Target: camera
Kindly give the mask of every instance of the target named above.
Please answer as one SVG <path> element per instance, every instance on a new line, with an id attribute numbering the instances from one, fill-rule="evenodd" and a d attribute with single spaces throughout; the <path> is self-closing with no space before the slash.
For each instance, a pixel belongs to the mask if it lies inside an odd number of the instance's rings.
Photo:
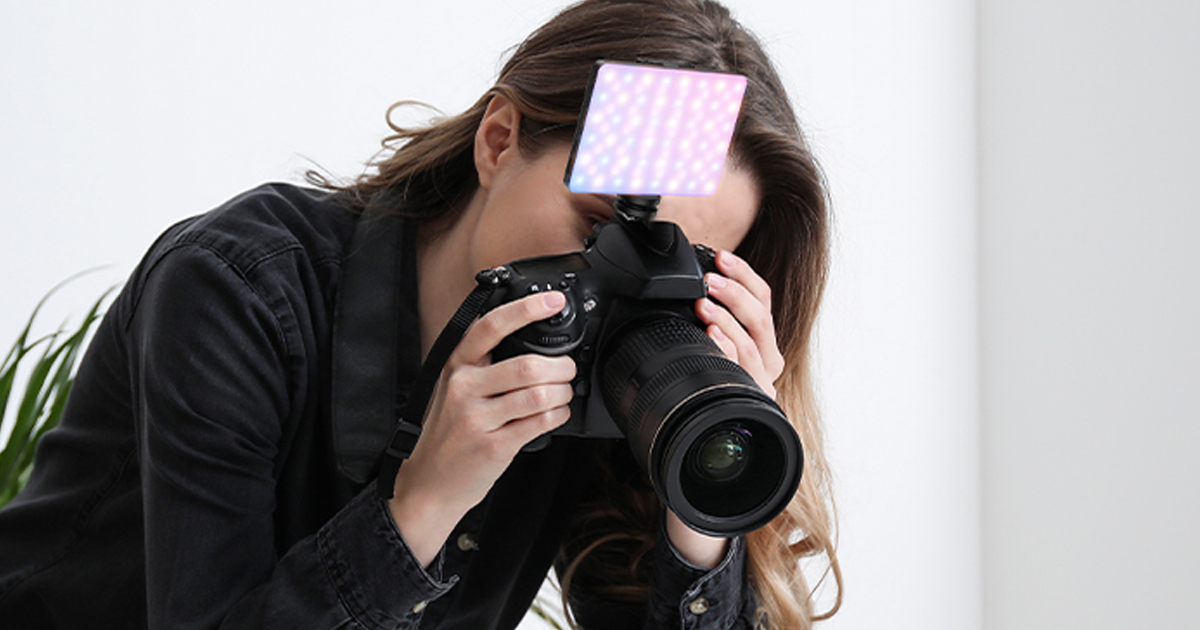
<path id="1" fill-rule="evenodd" d="M 763 527 L 788 504 L 800 481 L 803 456 L 799 439 L 780 408 L 741 367 L 724 356 L 693 312 L 695 300 L 706 296 L 705 271 L 715 271 L 712 249 L 691 245 L 677 224 L 651 220 L 658 197 L 618 196 L 612 220 L 597 225 L 582 251 L 520 260 L 481 272 L 476 281 L 495 286 L 483 311 L 536 292 L 559 290 L 566 294 L 566 305 L 555 316 L 529 325 L 503 340 L 492 353 L 494 362 L 519 354 L 570 355 L 578 365 L 569 421 L 526 448 L 534 451 L 555 435 L 626 439 L 638 463 L 645 469 L 658 495 L 690 528 L 713 535 L 734 535 Z"/>

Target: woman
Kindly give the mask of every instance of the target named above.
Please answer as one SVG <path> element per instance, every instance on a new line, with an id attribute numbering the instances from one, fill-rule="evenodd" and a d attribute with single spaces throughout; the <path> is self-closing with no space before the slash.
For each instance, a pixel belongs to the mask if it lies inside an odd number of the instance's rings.
<path id="1" fill-rule="evenodd" d="M 492 88 L 467 112 L 420 130 L 397 129 L 375 171 L 352 185 L 318 192 L 282 185 L 264 186 L 170 229 L 156 242 L 108 313 L 84 360 L 60 428 L 45 437 L 28 488 L 0 516 L 0 617 L 24 627 L 375 627 L 512 628 L 521 619 L 551 563 L 559 570 L 570 612 L 583 628 L 737 627 L 807 628 L 816 617 L 798 558 L 823 553 L 840 585 L 830 532 L 826 475 L 807 365 L 808 345 L 826 268 L 826 215 L 820 180 L 778 78 L 759 45 L 717 4 L 703 0 L 587 0 L 560 13 L 521 44 Z M 569 193 L 560 182 L 591 65 L 597 59 L 656 59 L 748 75 L 749 86 L 726 173 L 714 198 L 664 198 L 658 218 L 678 222 L 689 239 L 721 249 L 708 298 L 695 305 L 710 337 L 784 407 L 806 447 L 806 473 L 790 507 L 763 530 L 729 540 L 699 535 L 662 508 L 621 446 L 595 439 L 555 438 L 540 452 L 520 453 L 522 445 L 565 422 L 575 368 L 570 358 L 529 355 L 492 363 L 489 351 L 506 335 L 563 307 L 562 295 L 553 291 L 508 303 L 477 319 L 450 357 L 429 405 L 422 434 L 396 478 L 373 481 L 374 465 L 426 352 L 472 286 L 475 271 L 519 258 L 577 250 L 582 237 L 612 212 L 606 199 Z M 377 499 L 374 483 L 393 483 L 392 500 Z"/>

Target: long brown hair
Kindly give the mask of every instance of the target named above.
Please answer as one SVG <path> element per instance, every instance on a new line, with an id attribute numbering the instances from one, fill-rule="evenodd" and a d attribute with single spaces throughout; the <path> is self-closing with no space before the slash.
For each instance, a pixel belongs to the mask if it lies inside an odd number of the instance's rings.
<path id="1" fill-rule="evenodd" d="M 601 59 L 632 61 L 645 58 L 747 75 L 749 81 L 732 148 L 732 159 L 756 178 L 762 198 L 757 217 L 737 251 L 770 285 L 777 340 L 787 366 L 775 384 L 778 401 L 794 425 L 805 448 L 805 468 L 800 487 L 787 509 L 767 526 L 748 535 L 748 574 L 759 603 L 759 613 L 771 628 L 810 628 L 814 620 L 831 616 L 841 604 L 842 581 L 833 538 L 832 494 L 810 370 L 810 342 L 828 266 L 828 215 L 823 177 L 807 146 L 779 76 L 757 39 L 732 18 L 727 8 L 712 0 L 585 0 L 567 8 L 530 35 L 511 55 L 494 85 L 467 111 L 420 128 L 404 128 L 390 122 L 394 133 L 385 140 L 385 152 L 373 171 L 343 189 L 361 206 L 380 205 L 425 219 L 454 218 L 479 185 L 473 155 L 474 135 L 492 98 L 502 94 L 522 113 L 520 150 L 532 155 L 552 143 L 570 141 L 594 60 Z M 568 604 L 575 572 L 613 570 L 602 563 L 584 561 L 594 550 L 606 544 L 624 545 L 634 586 L 607 593 L 616 598 L 646 598 L 644 559 L 654 542 L 653 523 L 662 513 L 654 493 L 636 484 L 618 484 L 605 503 L 591 506 L 577 516 L 582 523 L 599 512 L 617 516 L 627 527 L 577 550 L 569 540 L 559 561 L 564 602 Z M 805 556 L 824 557 L 838 590 L 830 611 L 815 612 L 811 590 L 798 562 Z"/>

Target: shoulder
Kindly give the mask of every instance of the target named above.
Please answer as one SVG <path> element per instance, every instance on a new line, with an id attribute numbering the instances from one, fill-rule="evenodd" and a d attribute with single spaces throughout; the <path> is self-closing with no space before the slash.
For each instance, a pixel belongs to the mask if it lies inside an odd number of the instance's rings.
<path id="1" fill-rule="evenodd" d="M 298 252 L 314 263 L 340 260 L 353 231 L 359 212 L 344 204 L 333 194 L 280 183 L 271 183 L 254 188 L 235 197 L 214 209 L 176 224 L 165 232 L 147 254 L 146 261 L 152 265 L 156 259 L 175 249 L 190 246 L 208 249 L 232 266 L 246 272 L 267 260 L 289 251 Z"/>
<path id="2" fill-rule="evenodd" d="M 146 284 L 155 281 L 199 288 L 197 280 L 210 270 L 240 288 L 239 293 L 266 303 L 273 309 L 291 310 L 300 300 L 318 309 L 330 301 L 360 213 L 334 194 L 273 182 L 242 193 L 208 212 L 184 220 L 166 229 L 151 246 L 130 279 L 127 289 L 131 301 L 128 317 L 141 304 Z M 214 296 L 206 295 L 192 298 L 197 300 Z"/>

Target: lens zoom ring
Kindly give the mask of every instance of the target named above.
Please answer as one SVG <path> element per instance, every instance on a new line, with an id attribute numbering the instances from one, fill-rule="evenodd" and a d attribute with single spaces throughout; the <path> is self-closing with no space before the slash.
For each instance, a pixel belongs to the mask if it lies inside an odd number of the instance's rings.
<path id="1" fill-rule="evenodd" d="M 737 364 L 722 356 L 706 355 L 692 355 L 675 360 L 640 388 L 629 413 L 629 427 L 632 434 L 640 434 L 644 422 L 652 406 L 657 403 L 668 388 L 693 374 L 723 372 L 733 375 L 740 375 L 743 371 Z M 743 379 L 733 376 L 725 381 L 739 382 Z"/>
<path id="2" fill-rule="evenodd" d="M 605 366 L 602 381 L 604 398 L 614 416 L 618 415 L 616 410 L 628 387 L 634 384 L 634 377 L 638 370 L 648 359 L 669 349 L 683 345 L 699 345 L 711 347 L 713 351 L 719 352 L 714 343 L 706 337 L 698 327 L 680 319 L 672 317 L 655 320 L 625 336 Z"/>
<path id="3" fill-rule="evenodd" d="M 694 374 L 707 373 L 705 380 L 711 382 L 753 382 L 742 368 L 725 357 L 699 327 L 679 318 L 664 318 L 651 322 L 627 335 L 608 362 L 603 379 L 603 396 L 612 416 L 619 424 L 623 424 L 626 435 L 640 435 L 646 415 L 670 387 Z M 660 355 L 673 351 L 676 356 L 663 365 Z M 714 373 L 728 373 L 728 378 L 714 378 Z"/>

